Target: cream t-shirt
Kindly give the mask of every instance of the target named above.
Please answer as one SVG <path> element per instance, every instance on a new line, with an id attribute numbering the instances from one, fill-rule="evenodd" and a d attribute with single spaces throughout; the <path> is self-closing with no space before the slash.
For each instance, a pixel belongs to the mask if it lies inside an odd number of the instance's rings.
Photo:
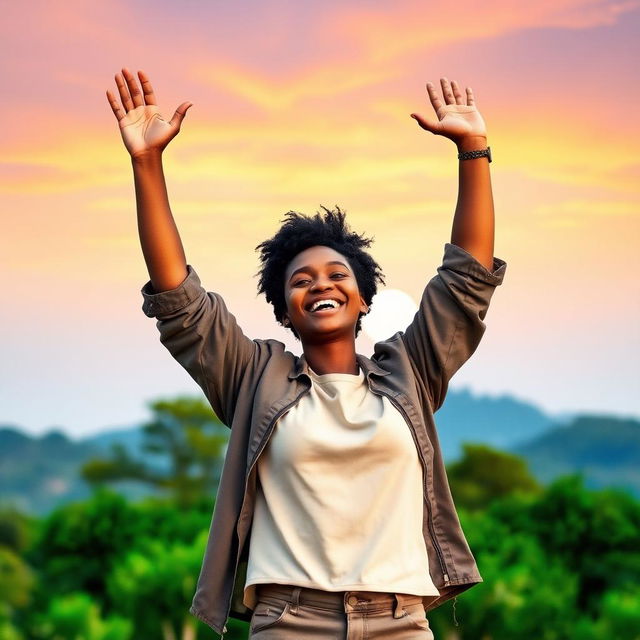
<path id="1" fill-rule="evenodd" d="M 362 590 L 438 596 L 439 592 L 430 577 L 428 556 L 422 532 L 423 512 L 423 490 L 422 469 L 414 441 L 405 419 L 387 398 L 376 395 L 369 390 L 361 369 L 358 375 L 338 373 L 319 375 L 310 370 L 312 385 L 310 392 L 278 420 L 270 440 L 258 461 L 258 482 L 243 603 L 253 609 L 256 603 L 255 583 L 288 584 L 332 591 Z"/>

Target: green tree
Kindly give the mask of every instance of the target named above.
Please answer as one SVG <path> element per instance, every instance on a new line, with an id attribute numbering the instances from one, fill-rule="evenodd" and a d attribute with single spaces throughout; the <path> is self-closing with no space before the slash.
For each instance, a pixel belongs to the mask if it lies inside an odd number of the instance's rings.
<path id="1" fill-rule="evenodd" d="M 181 396 L 172 401 L 162 400 L 149 404 L 154 416 L 152 420 L 143 426 L 143 439 L 142 450 L 148 454 L 160 456 L 166 464 L 160 467 L 135 458 L 121 445 L 114 445 L 111 458 L 96 458 L 86 463 L 80 471 L 84 479 L 94 485 L 126 479 L 139 481 L 168 492 L 173 496 L 178 507 L 182 509 L 191 508 L 203 494 L 215 493 L 220 478 L 224 454 L 229 435 L 229 429 L 219 421 L 209 405 L 201 399 Z"/>
<path id="2" fill-rule="evenodd" d="M 0 545 L 10 549 L 19 554 L 23 552 L 32 542 L 31 535 L 36 521 L 33 517 L 22 513 L 13 506 L 10 505 L 0 508 Z"/>
<path id="3" fill-rule="evenodd" d="M 460 509 L 460 519 L 485 581 L 459 596 L 456 609 L 461 622 L 461 628 L 452 627 L 449 617 L 437 610 L 431 615 L 441 634 L 457 633 L 460 638 L 525 638 L 524 631 L 541 638 L 565 638 L 569 640 L 637 640 L 637 619 L 640 614 L 637 580 L 640 570 L 640 503 L 628 494 L 616 490 L 594 491 L 584 488 L 580 475 L 559 478 L 540 494 L 515 494 L 493 501 L 486 511 Z M 534 633 L 535 620 L 551 622 Z M 489 611 L 491 622 L 485 615 Z"/>
<path id="4" fill-rule="evenodd" d="M 122 496 L 102 488 L 88 502 L 68 504 L 57 509 L 44 519 L 38 535 L 37 543 L 28 556 L 31 565 L 40 568 L 40 588 L 44 590 L 43 597 L 47 594 L 83 591 L 100 600 L 104 599 L 106 578 L 116 560 L 123 557 L 134 545 L 138 535 L 138 526 L 135 509 Z"/>
<path id="5" fill-rule="evenodd" d="M 143 547 L 129 553 L 114 569 L 109 578 L 109 592 L 115 607 L 133 621 L 138 637 L 147 638 L 161 637 L 165 640 L 193 640 L 196 636 L 197 620 L 188 612 L 193 596 L 206 544 L 207 531 L 203 531 L 192 544 L 172 544 L 158 540 L 145 540 Z"/>
<path id="6" fill-rule="evenodd" d="M 615 590 L 610 590 L 605 593 L 602 600 L 601 621 L 604 627 L 603 638 L 615 638 L 619 640 L 640 640 L 640 584 L 628 584 L 623 588 Z"/>
<path id="7" fill-rule="evenodd" d="M 569 636 L 572 621 L 578 613 L 575 607 L 578 578 L 570 572 L 559 559 L 548 554 L 530 532 L 511 530 L 508 525 L 479 510 L 468 512 L 460 510 L 461 521 L 484 581 L 465 592 L 452 601 L 428 614 L 436 638 L 464 640 L 529 640 L 534 637 L 543 640 L 566 640 Z M 523 498 L 513 496 L 508 500 L 512 505 Z"/>
<path id="8" fill-rule="evenodd" d="M 559 478 L 550 485 L 540 500 L 533 504 L 530 511 L 531 531 L 549 553 L 560 557 L 570 570 L 580 576 L 578 599 L 579 606 L 593 615 L 599 615 L 602 598 L 607 591 L 635 587 L 640 575 L 640 502 L 624 491 L 613 489 L 595 491 L 584 488 L 584 478 L 579 474 Z"/>
<path id="9" fill-rule="evenodd" d="M 583 616 L 575 620 L 568 640 L 640 640 L 640 586 L 628 586 L 623 589 L 607 591 L 602 598 L 600 616 L 595 620 L 587 616 Z"/>
<path id="10" fill-rule="evenodd" d="M 484 444 L 464 443 L 462 458 L 446 466 L 452 494 L 457 505 L 469 509 L 483 509 L 495 500 L 512 494 L 523 493 L 540 493 L 541 487 L 529 471 L 524 459 L 516 455 L 497 450 Z"/>
<path id="11" fill-rule="evenodd" d="M 3 618 L 2 614 L 0 612 L 0 637 L 4 640 L 23 640 L 24 637 L 20 630 L 13 625 L 8 619 Z"/>
<path id="12" fill-rule="evenodd" d="M 28 606 L 31 601 L 31 592 L 35 582 L 36 576 L 29 566 L 10 548 L 0 545 L 0 638 L 8 640 L 21 640 L 22 636 L 13 624 L 16 612 Z"/>
<path id="13" fill-rule="evenodd" d="M 0 607 L 15 608 L 25 607 L 29 604 L 30 598 L 30 592 L 34 583 L 35 577 L 33 572 L 27 564 L 11 550 L 0 545 Z"/>
<path id="14" fill-rule="evenodd" d="M 101 618 L 99 606 L 85 593 L 74 592 L 61 597 L 52 599 L 46 612 L 37 616 L 39 621 L 34 632 L 43 640 L 130 640 L 133 636 L 133 626 L 131 622 L 119 616 L 113 615 L 105 619 Z"/>
<path id="15" fill-rule="evenodd" d="M 202 496 L 192 509 L 186 510 L 178 510 L 172 500 L 155 496 L 150 496 L 137 503 L 133 507 L 137 524 L 137 540 L 141 541 L 145 538 L 157 539 L 175 542 L 182 542 L 190 545 L 200 532 L 209 529 L 215 500 L 212 495 Z"/>

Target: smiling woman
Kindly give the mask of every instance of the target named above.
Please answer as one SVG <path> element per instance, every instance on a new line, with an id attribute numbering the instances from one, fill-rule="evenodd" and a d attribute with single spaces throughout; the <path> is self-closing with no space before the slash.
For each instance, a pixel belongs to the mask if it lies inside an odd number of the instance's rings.
<path id="1" fill-rule="evenodd" d="M 412 114 L 423 129 L 452 139 L 459 148 L 460 189 L 450 244 L 446 243 L 442 264 L 426 286 L 418 309 L 404 330 L 377 342 L 371 358 L 355 352 L 355 339 L 384 275 L 367 250 L 372 241 L 350 230 L 339 207 L 311 217 L 289 211 L 275 235 L 255 248 L 260 251 L 259 292 L 264 293 L 277 321 L 290 329 L 302 345 L 302 356 L 293 355 L 282 342 L 247 338 L 219 294 L 205 289 L 192 265 L 187 264 L 168 201 L 160 153 L 177 133 L 190 103 L 180 105 L 169 122 L 161 117 L 148 76 L 139 71 L 140 87 L 128 69 L 115 77 L 121 103 L 107 90 L 107 96 L 133 164 L 140 239 L 150 278 L 142 288 L 144 314 L 156 320 L 161 342 L 200 386 L 220 420 L 232 430 L 199 579 L 190 612 L 224 636 L 229 616 L 250 621 L 251 640 L 353 639 L 364 637 L 389 640 L 434 639 L 426 613 L 483 580 L 457 518 L 432 414 L 443 404 L 451 377 L 475 351 L 485 330 L 484 320 L 495 288 L 503 279 L 507 263 L 493 256 L 493 213 L 486 132 L 469 86 L 465 96 L 455 82 L 442 78 L 444 105 L 430 82 L 426 87 L 438 121 Z"/>
<path id="2" fill-rule="evenodd" d="M 363 248 L 371 245 L 371 240 L 350 231 L 345 222 L 345 213 L 336 206 L 336 212 L 323 207 L 325 213 L 324 217 L 319 213 L 310 218 L 292 211 L 287 213 L 284 223 L 275 236 L 258 245 L 262 267 L 260 271 L 259 290 L 273 306 L 276 318 L 302 342 L 306 358 L 317 373 L 356 373 L 355 340 L 361 328 L 361 317 L 368 313 L 379 282 L 384 283 L 384 277 L 379 266 Z"/>

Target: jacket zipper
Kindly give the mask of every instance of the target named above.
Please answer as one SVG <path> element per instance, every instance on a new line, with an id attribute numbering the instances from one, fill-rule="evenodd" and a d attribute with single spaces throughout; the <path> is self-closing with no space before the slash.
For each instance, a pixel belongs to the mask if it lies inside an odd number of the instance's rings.
<path id="1" fill-rule="evenodd" d="M 381 391 L 377 392 L 369 387 L 372 392 L 378 395 L 387 397 L 390 401 L 399 411 L 405 420 L 412 435 L 416 448 L 417 449 L 424 469 L 423 480 L 424 495 L 428 506 L 429 532 L 438 556 L 444 580 L 445 586 L 449 584 L 450 580 L 446 568 L 442 551 L 434 532 L 431 503 L 430 502 L 426 484 L 426 474 L 427 465 L 421 448 L 418 443 L 417 438 L 414 432 L 414 427 L 402 406 L 396 401 L 394 397 L 387 393 Z"/>
<path id="2" fill-rule="evenodd" d="M 275 415 L 266 431 L 262 441 L 251 465 L 247 473 L 245 484 L 243 503 L 241 506 L 241 512 L 244 505 L 244 498 L 246 498 L 248 486 L 248 481 L 252 471 L 259 457 L 266 445 L 277 421 L 283 414 L 299 401 L 302 396 L 310 390 L 307 388 L 302 391 L 294 400 L 283 408 Z M 239 560 L 242 550 L 239 543 L 235 567 L 234 576 L 232 586 L 235 582 Z M 226 618 L 228 621 L 233 593 L 229 600 Z M 226 621 L 223 630 L 223 635 L 227 632 Z M 236 526 L 236 536 L 237 534 L 237 524 Z"/>

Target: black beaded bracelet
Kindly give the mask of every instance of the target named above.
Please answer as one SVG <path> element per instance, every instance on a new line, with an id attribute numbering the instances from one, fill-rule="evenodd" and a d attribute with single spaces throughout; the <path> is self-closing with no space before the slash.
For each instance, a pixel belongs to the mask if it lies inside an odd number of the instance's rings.
<path id="1" fill-rule="evenodd" d="M 492 162 L 491 150 L 490 146 L 485 149 L 462 152 L 458 152 L 458 159 L 463 160 L 472 159 L 482 157 L 487 157 L 489 162 Z"/>

